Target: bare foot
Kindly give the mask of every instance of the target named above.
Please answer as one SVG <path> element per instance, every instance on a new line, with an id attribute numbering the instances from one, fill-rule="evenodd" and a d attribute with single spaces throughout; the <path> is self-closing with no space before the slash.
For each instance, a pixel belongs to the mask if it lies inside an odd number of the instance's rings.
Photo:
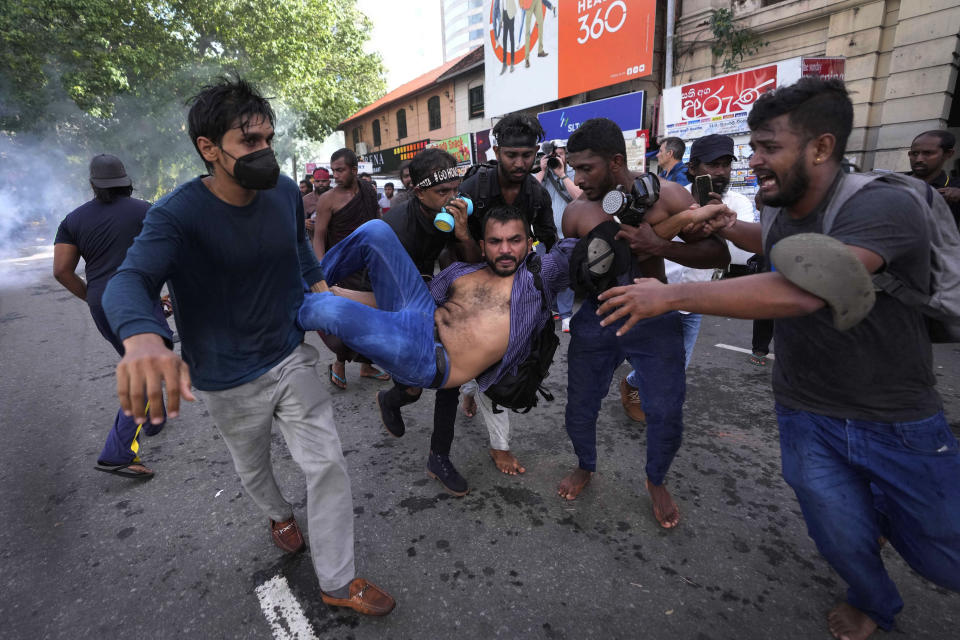
<path id="1" fill-rule="evenodd" d="M 514 475 L 525 473 L 525 468 L 521 465 L 515 456 L 509 450 L 502 450 L 490 449 L 489 452 L 498 469 L 505 474 Z"/>
<path id="2" fill-rule="evenodd" d="M 662 527 L 667 529 L 674 528 L 679 523 L 680 517 L 678 508 L 671 496 L 665 485 L 654 485 L 647 479 L 646 484 L 647 489 L 650 494 L 653 504 L 653 509 L 655 517 Z"/>
<path id="3" fill-rule="evenodd" d="M 828 617 L 829 628 L 832 635 L 839 640 L 866 640 L 877 628 L 877 624 L 865 613 L 847 603 L 842 603 L 829 612 Z"/>
<path id="4" fill-rule="evenodd" d="M 389 381 L 391 378 L 390 374 L 379 370 L 372 365 L 364 363 L 361 367 L 361 377 L 368 378 L 372 378 L 381 381 Z"/>
<path id="5" fill-rule="evenodd" d="M 474 395 L 464 394 L 460 406 L 462 413 L 467 417 L 471 418 L 475 416 L 477 411 L 477 403 Z"/>
<path id="6" fill-rule="evenodd" d="M 568 500 L 574 500 L 589 482 L 594 472 L 587 471 L 578 467 L 563 479 L 558 486 L 558 495 Z"/>

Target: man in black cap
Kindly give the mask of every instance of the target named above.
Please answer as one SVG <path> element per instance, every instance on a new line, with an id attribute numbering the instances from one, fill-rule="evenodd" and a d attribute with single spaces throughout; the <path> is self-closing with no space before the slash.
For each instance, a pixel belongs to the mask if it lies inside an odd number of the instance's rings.
<path id="1" fill-rule="evenodd" d="M 735 159 L 733 138 L 725 135 L 710 134 L 695 141 L 691 147 L 690 160 L 686 167 L 687 189 L 699 203 L 699 195 L 696 184 L 697 176 L 709 176 L 711 180 L 710 200 L 715 203 L 720 202 L 736 212 L 738 219 L 750 223 L 754 222 L 754 208 L 748 198 L 739 193 L 729 190 L 732 163 Z M 636 421 L 645 421 L 637 375 L 634 371 L 621 381 L 621 401 L 627 416 Z M 708 281 L 712 279 L 715 270 L 688 267 L 665 259 L 666 278 L 669 283 Z M 689 365 L 700 327 L 701 315 L 681 311 L 685 359 L 685 367 Z M 727 242 L 732 264 L 745 265 L 746 260 L 752 255 Z"/>
<path id="2" fill-rule="evenodd" d="M 101 154 L 94 157 L 90 164 L 90 183 L 95 197 L 67 215 L 61 223 L 55 237 L 54 256 L 54 276 L 69 291 L 88 304 L 91 315 L 100 333 L 122 357 L 124 352 L 123 345 L 110 328 L 101 305 L 101 297 L 106 286 L 125 257 L 126 251 L 140 231 L 150 203 L 131 197 L 132 183 L 121 161 L 113 155 Z M 141 427 L 145 424 L 147 435 L 154 435 L 164 428 L 162 424 L 139 423 L 119 409 L 95 469 L 129 478 L 148 479 L 155 473 L 140 462 L 138 437 Z M 167 326 L 158 298 L 154 303 L 154 314 L 162 328 Z M 76 270 L 81 256 L 85 262 L 86 281 L 77 275 Z M 163 406 L 152 408 L 152 414 L 164 416 Z"/>

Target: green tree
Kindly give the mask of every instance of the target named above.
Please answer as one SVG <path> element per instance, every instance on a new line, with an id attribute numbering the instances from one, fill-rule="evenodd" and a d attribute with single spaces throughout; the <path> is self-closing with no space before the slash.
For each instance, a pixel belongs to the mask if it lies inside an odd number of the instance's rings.
<path id="1" fill-rule="evenodd" d="M 284 135 L 318 140 L 331 132 L 342 119 L 384 93 L 383 66 L 378 55 L 363 52 L 371 24 L 351 0 L 160 0 L 8 0 L 0 3 L 0 129 L 15 141 L 28 135 L 77 149 L 78 160 L 88 152 L 110 149 L 123 154 L 143 173 L 147 192 L 165 191 L 198 163 L 185 132 L 185 103 L 199 88 L 221 74 L 240 75 L 257 85 L 292 120 L 281 123 Z"/>

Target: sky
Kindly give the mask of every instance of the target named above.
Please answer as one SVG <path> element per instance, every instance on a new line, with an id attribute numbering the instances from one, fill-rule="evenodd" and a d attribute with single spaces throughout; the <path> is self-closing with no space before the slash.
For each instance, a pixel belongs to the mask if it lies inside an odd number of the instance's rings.
<path id="1" fill-rule="evenodd" d="M 440 0 L 357 0 L 357 6 L 372 20 L 374 27 L 366 50 L 379 52 L 383 59 L 386 71 L 387 92 L 443 63 L 440 10 Z"/>

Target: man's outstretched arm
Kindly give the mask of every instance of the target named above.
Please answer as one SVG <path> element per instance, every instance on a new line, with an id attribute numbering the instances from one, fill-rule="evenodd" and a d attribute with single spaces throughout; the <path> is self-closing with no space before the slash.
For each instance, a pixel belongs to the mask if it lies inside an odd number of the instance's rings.
<path id="1" fill-rule="evenodd" d="M 178 415 L 181 395 L 188 400 L 196 399 L 190 391 L 190 376 L 186 365 L 166 341 L 167 328 L 160 325 L 153 312 L 154 302 L 177 260 L 179 245 L 176 224 L 163 213 L 153 209 L 145 220 L 143 230 L 128 251 L 124 261 L 106 288 L 102 301 L 103 307 L 114 333 L 123 341 L 125 354 L 117 368 L 117 388 L 121 407 L 125 414 L 140 422 L 146 419 L 145 396 L 154 407 L 161 406 L 163 385 L 167 390 L 167 413 L 171 418 Z M 154 414 L 151 421 L 158 423 L 164 419 L 162 415 Z"/>
<path id="2" fill-rule="evenodd" d="M 749 319 L 771 319 L 809 315 L 825 306 L 825 301 L 793 284 L 779 273 L 771 272 L 726 280 L 665 285 L 654 279 L 637 279 L 633 285 L 611 288 L 598 297 L 601 303 L 596 314 L 606 316 L 600 323 L 606 326 L 622 318 L 628 318 L 617 334 L 621 336 L 640 320 L 674 310 L 681 310 L 695 313 Z M 846 245 L 847 249 L 856 256 L 869 273 L 875 273 L 883 266 L 884 260 L 879 254 L 861 247 Z"/>

